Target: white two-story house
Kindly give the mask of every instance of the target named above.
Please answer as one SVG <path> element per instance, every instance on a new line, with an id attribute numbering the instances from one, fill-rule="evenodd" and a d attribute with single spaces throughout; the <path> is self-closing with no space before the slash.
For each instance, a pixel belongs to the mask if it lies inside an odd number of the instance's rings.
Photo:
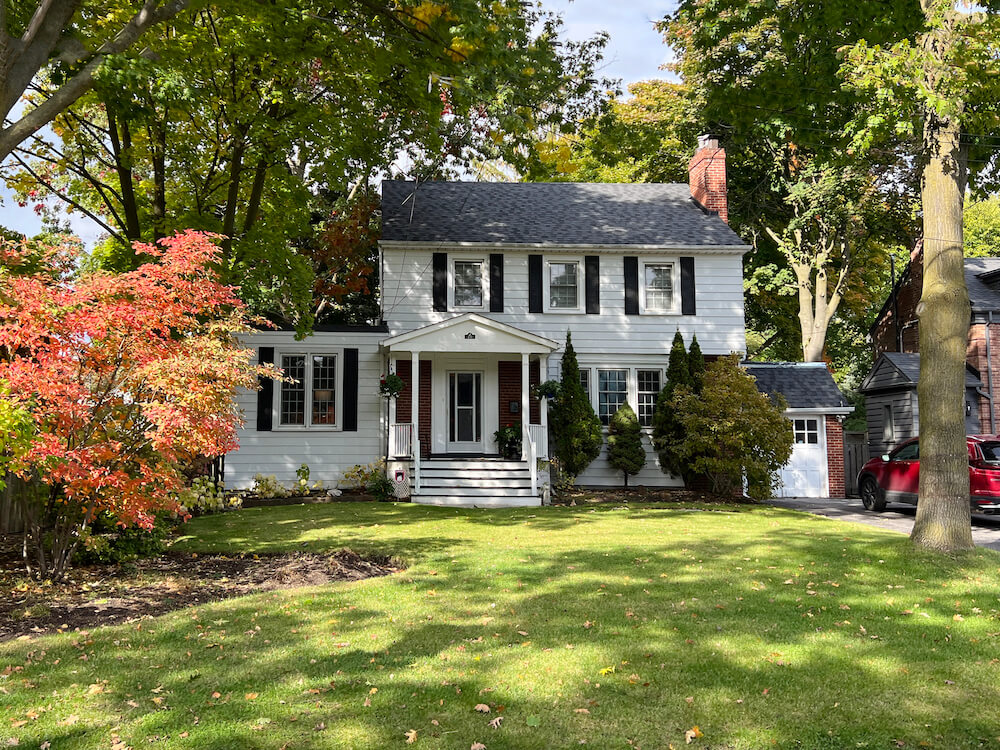
<path id="1" fill-rule="evenodd" d="M 742 256 L 749 249 L 726 224 L 725 153 L 714 140 L 704 140 L 691 162 L 689 184 L 623 184 L 428 182 L 385 181 L 382 186 L 381 323 L 374 327 L 321 328 L 301 343 L 289 331 L 255 333 L 250 342 L 262 361 L 278 364 L 295 382 L 270 383 L 241 399 L 248 423 L 240 436 L 241 448 L 226 458 L 226 475 L 229 486 L 247 487 L 257 472 L 291 483 L 300 464 L 308 464 L 312 478 L 334 483 L 352 466 L 388 457 L 391 476 L 415 502 L 487 505 L 540 503 L 547 477 L 543 460 L 548 456 L 547 409 L 531 396 L 531 385 L 557 377 L 567 332 L 571 332 L 585 390 L 603 424 L 627 400 L 647 428 L 663 381 L 672 339 L 678 329 L 688 344 L 694 335 L 708 358 L 745 351 Z M 500 461 L 493 435 L 500 426 L 522 424 L 523 444 L 521 461 Z M 622 479 L 602 454 L 576 481 L 581 486 L 621 485 Z M 661 472 L 647 439 L 648 462 L 633 483 L 659 486 L 680 485 L 680 480 Z M 381 374 L 396 372 L 407 385 L 397 399 L 383 399 L 377 391 Z"/>

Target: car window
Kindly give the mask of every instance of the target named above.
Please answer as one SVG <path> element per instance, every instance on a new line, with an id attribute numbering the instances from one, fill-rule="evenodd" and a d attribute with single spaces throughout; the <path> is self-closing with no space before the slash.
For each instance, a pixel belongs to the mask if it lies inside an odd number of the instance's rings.
<path id="1" fill-rule="evenodd" d="M 1000 442 L 984 442 L 979 444 L 984 460 L 991 463 L 1000 463 Z"/>
<path id="2" fill-rule="evenodd" d="M 896 451 L 892 456 L 892 460 L 917 460 L 919 457 L 919 445 L 916 441 L 903 446 Z"/>

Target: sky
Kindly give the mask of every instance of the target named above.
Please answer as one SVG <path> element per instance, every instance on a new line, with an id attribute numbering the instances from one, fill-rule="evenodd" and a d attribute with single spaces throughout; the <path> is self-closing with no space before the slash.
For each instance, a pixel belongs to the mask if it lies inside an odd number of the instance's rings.
<path id="1" fill-rule="evenodd" d="M 565 23 L 564 36 L 575 41 L 588 38 L 600 31 L 607 31 L 610 36 L 600 74 L 608 78 L 621 80 L 624 91 L 631 82 L 669 76 L 660 66 L 669 61 L 669 51 L 653 26 L 654 22 L 664 17 L 676 7 L 676 0 L 543 0 L 543 6 L 562 15 Z M 0 225 L 31 235 L 36 234 L 41 228 L 41 223 L 30 206 L 20 208 L 4 186 L 0 186 Z M 91 248 L 102 232 L 91 221 L 77 215 L 70 215 L 71 227 Z"/>

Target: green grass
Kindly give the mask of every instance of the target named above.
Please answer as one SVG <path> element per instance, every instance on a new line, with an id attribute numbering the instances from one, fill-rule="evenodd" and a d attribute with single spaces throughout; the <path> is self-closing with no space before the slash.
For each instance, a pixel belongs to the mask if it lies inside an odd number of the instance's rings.
<path id="1" fill-rule="evenodd" d="M 397 556 L 411 565 L 399 575 L 357 583 L 269 593 L 198 607 L 134 625 L 0 644 L 2 736 L 16 736 L 23 747 L 82 748 L 187 748 L 405 748 L 405 731 L 417 730 L 416 748 L 558 748 L 681 748 L 694 725 L 703 733 L 691 748 L 1000 747 L 1000 554 L 981 550 L 955 560 L 915 552 L 903 536 L 776 509 L 556 508 L 483 511 L 346 503 L 247 510 L 193 521 L 178 547 L 193 552 L 353 549 Z M 486 725 L 496 715 L 504 718 L 498 730 Z M 481 702 L 492 707 L 489 715 L 473 710 Z"/>

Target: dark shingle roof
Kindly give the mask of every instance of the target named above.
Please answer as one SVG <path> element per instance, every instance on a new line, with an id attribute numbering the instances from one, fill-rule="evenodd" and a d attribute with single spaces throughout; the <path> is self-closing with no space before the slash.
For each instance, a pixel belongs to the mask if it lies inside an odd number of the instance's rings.
<path id="1" fill-rule="evenodd" d="M 1000 292 L 993 272 L 1000 271 L 1000 258 L 966 258 L 964 264 L 965 278 L 973 310 L 1000 310 Z"/>
<path id="2" fill-rule="evenodd" d="M 895 366 L 908 381 L 915 385 L 919 382 L 920 355 L 915 353 L 884 352 L 880 356 L 885 358 Z M 966 364 L 966 387 L 982 387 L 982 382 L 971 365 Z"/>
<path id="3" fill-rule="evenodd" d="M 684 246 L 732 246 L 745 244 L 718 216 L 706 213 L 692 200 L 688 184 L 527 183 L 463 182 L 422 182 L 388 181 L 382 182 L 382 235 L 384 240 L 426 242 L 467 242 L 564 245 L 589 244 Z"/>
<path id="4" fill-rule="evenodd" d="M 789 408 L 811 408 L 822 409 L 848 407 L 847 403 L 836 384 L 830 372 L 823 363 L 744 363 L 745 370 L 756 378 L 757 386 L 760 391 L 772 396 L 779 393 L 785 397 Z"/>

